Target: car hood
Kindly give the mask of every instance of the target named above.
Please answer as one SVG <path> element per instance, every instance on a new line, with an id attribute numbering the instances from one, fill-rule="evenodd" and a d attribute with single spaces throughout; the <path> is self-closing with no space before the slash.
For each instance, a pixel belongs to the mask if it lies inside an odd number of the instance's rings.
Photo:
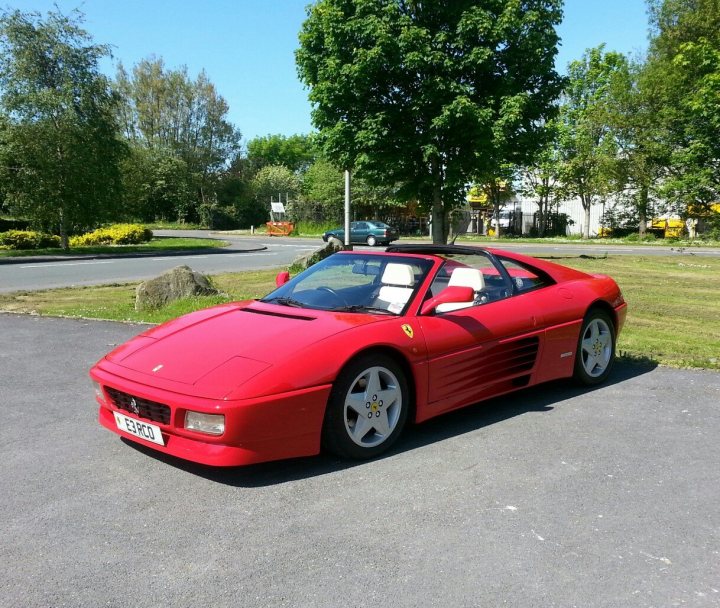
<path id="1" fill-rule="evenodd" d="M 370 315 L 309 310 L 255 302 L 245 302 L 215 307 L 184 316 L 147 331 L 111 352 L 105 359 L 116 369 L 106 370 L 140 382 L 169 390 L 211 398 L 223 398 L 238 387 L 268 370 L 277 370 L 290 363 L 297 365 L 308 348 L 337 334 L 379 320 Z M 271 391 L 273 382 L 265 382 L 266 392 Z M 308 374 L 309 382 L 313 374 Z"/>

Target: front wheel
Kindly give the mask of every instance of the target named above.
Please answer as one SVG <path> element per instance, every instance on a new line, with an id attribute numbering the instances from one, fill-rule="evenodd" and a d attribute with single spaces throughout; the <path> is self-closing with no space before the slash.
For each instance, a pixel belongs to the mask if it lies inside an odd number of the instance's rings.
<path id="1" fill-rule="evenodd" d="M 605 311 L 597 309 L 591 311 L 586 315 L 579 338 L 576 353 L 574 376 L 575 380 L 584 385 L 594 385 L 603 382 L 609 375 L 615 359 L 615 330 L 613 321 Z"/>
<path id="2" fill-rule="evenodd" d="M 330 395 L 323 427 L 323 444 L 330 451 L 339 456 L 356 459 L 372 458 L 387 450 L 398 438 L 407 420 L 409 404 L 407 381 L 401 367 L 391 358 L 385 355 L 365 355 L 352 362 L 338 375 Z"/>

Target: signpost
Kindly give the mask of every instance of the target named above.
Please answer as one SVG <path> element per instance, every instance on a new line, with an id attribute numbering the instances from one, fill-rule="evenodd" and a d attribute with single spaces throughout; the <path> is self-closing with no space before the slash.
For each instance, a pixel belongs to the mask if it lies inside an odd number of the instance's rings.
<path id="1" fill-rule="evenodd" d="M 285 214 L 285 206 L 281 200 L 281 195 L 279 195 L 278 202 L 274 202 L 271 196 L 270 207 L 271 205 L 270 215 L 271 221 L 266 223 L 267 229 L 267 234 L 270 236 L 288 236 L 295 228 L 293 223 L 284 220 Z"/>

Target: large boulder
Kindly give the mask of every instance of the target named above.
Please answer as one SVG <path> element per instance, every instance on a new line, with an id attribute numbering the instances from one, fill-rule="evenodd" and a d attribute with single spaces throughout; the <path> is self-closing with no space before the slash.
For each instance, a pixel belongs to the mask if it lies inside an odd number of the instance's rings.
<path id="1" fill-rule="evenodd" d="M 293 272 L 300 272 L 327 257 L 345 248 L 343 242 L 336 238 L 331 236 L 326 244 L 322 247 L 312 252 L 297 257 L 292 263 L 291 268 Z"/>
<path id="2" fill-rule="evenodd" d="M 184 298 L 201 295 L 214 295 L 219 293 L 210 283 L 207 277 L 191 269 L 186 265 L 174 268 L 153 279 L 141 283 L 136 290 L 135 308 L 137 311 L 157 309 L 173 301 Z"/>

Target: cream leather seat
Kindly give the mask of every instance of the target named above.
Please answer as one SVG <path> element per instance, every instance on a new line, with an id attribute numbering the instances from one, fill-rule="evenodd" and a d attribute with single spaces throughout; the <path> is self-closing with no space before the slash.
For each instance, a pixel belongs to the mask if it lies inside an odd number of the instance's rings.
<path id="1" fill-rule="evenodd" d="M 476 296 L 484 289 L 485 285 L 484 278 L 482 272 L 478 269 L 466 267 L 460 267 L 453 270 L 448 283 L 448 287 L 453 286 L 468 287 L 472 288 Z M 437 305 L 436 312 L 441 313 L 456 310 L 472 306 L 477 302 L 463 302 L 459 303 L 449 303 Z"/>
<path id="2" fill-rule="evenodd" d="M 388 263 L 381 278 L 382 287 L 380 288 L 375 305 L 381 307 L 386 308 L 392 312 L 398 313 L 402 311 L 412 294 L 415 280 L 413 270 L 410 265 L 394 263 Z"/>

